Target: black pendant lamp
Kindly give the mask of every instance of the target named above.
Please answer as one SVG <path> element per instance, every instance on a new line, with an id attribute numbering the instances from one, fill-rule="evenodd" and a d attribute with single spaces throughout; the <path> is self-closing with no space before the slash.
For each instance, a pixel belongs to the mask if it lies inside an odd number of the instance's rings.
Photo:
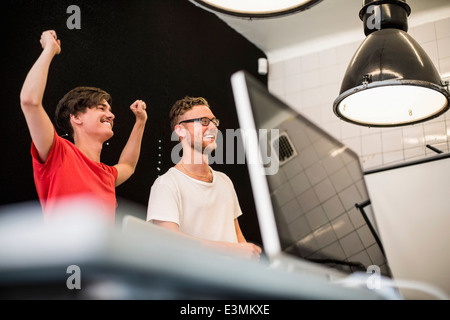
<path id="1" fill-rule="evenodd" d="M 448 88 L 448 82 L 444 83 L 433 63 L 426 53 L 414 39 L 407 33 L 408 27 L 407 18 L 412 11 L 405 1 L 397 0 L 378 1 L 374 0 L 365 0 L 359 15 L 364 24 L 364 30 L 366 37 L 354 55 L 348 67 L 341 85 L 340 94 L 334 102 L 333 111 L 340 119 L 359 125 L 371 127 L 390 127 L 406 125 L 427 121 L 440 115 L 447 111 L 450 106 L 450 94 Z"/>
<path id="2" fill-rule="evenodd" d="M 238 17 L 255 19 L 262 18 L 267 18 L 278 17 L 296 13 L 308 9 L 322 1 L 323 0 L 189 0 L 192 2 L 209 11 L 216 12 Z"/>

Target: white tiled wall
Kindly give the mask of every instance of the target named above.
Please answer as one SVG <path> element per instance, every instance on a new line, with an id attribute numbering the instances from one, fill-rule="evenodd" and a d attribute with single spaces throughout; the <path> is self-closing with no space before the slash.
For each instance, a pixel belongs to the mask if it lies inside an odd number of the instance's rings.
<path id="1" fill-rule="evenodd" d="M 349 62 L 359 45 L 365 38 L 362 30 L 361 40 L 317 52 L 299 56 L 274 63 L 269 62 L 269 91 L 278 96 L 319 126 L 354 150 L 360 157 L 364 170 L 371 169 L 435 155 L 437 154 L 425 146 L 429 144 L 445 152 L 449 152 L 450 122 L 450 112 L 424 123 L 404 127 L 390 128 L 368 128 L 351 124 L 341 120 L 335 116 L 332 109 L 333 103 L 339 94 L 341 82 Z M 441 20 L 410 28 L 408 32 L 423 48 L 427 52 L 441 75 L 450 74 L 450 18 Z"/>

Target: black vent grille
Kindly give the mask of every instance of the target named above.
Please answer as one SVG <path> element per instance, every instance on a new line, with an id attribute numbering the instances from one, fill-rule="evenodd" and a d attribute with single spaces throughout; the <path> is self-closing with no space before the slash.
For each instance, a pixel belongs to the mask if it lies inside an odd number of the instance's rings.
<path id="1" fill-rule="evenodd" d="M 289 137 L 286 132 L 284 132 L 280 134 L 278 138 L 272 141 L 272 147 L 278 156 L 278 158 L 280 165 L 284 164 L 285 163 L 297 155 L 297 153 Z"/>

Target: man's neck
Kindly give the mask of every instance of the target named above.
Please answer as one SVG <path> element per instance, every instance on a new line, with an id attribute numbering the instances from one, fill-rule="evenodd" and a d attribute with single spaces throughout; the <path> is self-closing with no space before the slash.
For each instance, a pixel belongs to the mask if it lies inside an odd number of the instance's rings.
<path id="1" fill-rule="evenodd" d="M 207 154 L 204 154 L 192 148 L 187 149 L 185 147 L 183 150 L 183 156 L 181 162 L 185 168 L 194 173 L 199 174 L 206 174 L 210 171 L 209 164 L 209 159 Z"/>
<path id="2" fill-rule="evenodd" d="M 95 162 L 100 162 L 100 158 L 103 145 L 103 143 L 99 141 L 94 140 L 80 139 L 74 139 L 75 141 L 75 146 L 81 151 L 91 160 Z"/>

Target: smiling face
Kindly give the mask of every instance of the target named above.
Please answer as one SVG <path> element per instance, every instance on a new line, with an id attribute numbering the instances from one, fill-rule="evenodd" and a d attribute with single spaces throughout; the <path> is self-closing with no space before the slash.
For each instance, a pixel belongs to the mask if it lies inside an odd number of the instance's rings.
<path id="1" fill-rule="evenodd" d="M 107 101 L 105 99 L 99 104 L 86 109 L 85 112 L 81 112 L 75 115 L 71 115 L 72 126 L 74 127 L 74 131 L 79 134 L 85 134 L 92 135 L 97 137 L 101 140 L 105 141 L 109 139 L 113 136 L 114 115 L 111 111 L 111 107 Z"/>
<path id="2" fill-rule="evenodd" d="M 190 145 L 193 150 L 206 154 L 210 153 L 217 147 L 216 140 L 218 130 L 215 124 L 211 121 L 207 126 L 203 126 L 201 122 L 197 121 L 193 122 L 184 122 L 176 126 L 175 129 L 177 133 L 185 143 Z M 212 120 L 215 117 L 210 108 L 204 105 L 197 105 L 179 117 L 179 123 L 186 120 L 201 118 L 205 117 Z"/>
<path id="3" fill-rule="evenodd" d="M 74 129 L 75 119 L 74 115 L 78 116 L 87 112 L 87 109 L 97 107 L 98 105 L 108 103 L 105 105 L 112 105 L 112 100 L 111 95 L 102 89 L 95 87 L 80 86 L 72 89 L 63 96 L 58 103 L 55 112 L 55 124 L 60 134 L 67 135 L 70 137 L 74 137 Z"/>

